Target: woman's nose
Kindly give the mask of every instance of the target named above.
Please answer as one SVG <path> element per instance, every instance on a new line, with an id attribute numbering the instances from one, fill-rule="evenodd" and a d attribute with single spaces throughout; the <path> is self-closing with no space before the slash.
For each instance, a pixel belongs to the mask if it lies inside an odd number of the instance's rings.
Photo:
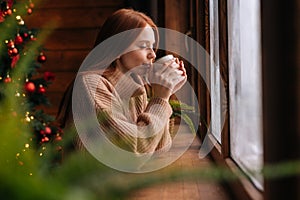
<path id="1" fill-rule="evenodd" d="M 154 60 L 156 57 L 156 55 L 153 49 L 151 49 L 148 55 L 148 59 L 150 59 Z"/>

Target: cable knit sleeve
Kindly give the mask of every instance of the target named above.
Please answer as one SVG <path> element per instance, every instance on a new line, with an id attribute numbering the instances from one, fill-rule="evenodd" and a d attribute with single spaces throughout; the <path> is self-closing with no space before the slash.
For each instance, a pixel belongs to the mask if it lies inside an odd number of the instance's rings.
<path id="1" fill-rule="evenodd" d="M 121 148 L 138 154 L 141 153 L 150 153 L 166 151 L 171 147 L 171 138 L 168 129 L 168 124 L 169 118 L 172 114 L 172 110 L 168 102 L 159 98 L 151 98 L 147 104 L 147 102 L 145 93 L 125 100 L 120 97 L 119 94 L 114 91 L 114 88 L 111 83 L 101 76 L 84 76 L 84 84 L 87 90 L 91 90 L 90 85 L 97 84 L 95 93 L 91 94 L 94 101 L 98 120 L 103 134 L 114 144 Z"/>

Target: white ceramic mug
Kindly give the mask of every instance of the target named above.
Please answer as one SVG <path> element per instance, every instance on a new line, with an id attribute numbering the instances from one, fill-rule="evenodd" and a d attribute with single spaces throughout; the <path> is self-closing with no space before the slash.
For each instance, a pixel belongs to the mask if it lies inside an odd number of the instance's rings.
<path id="1" fill-rule="evenodd" d="M 173 59 L 175 57 L 171 54 L 167 54 L 169 55 L 166 55 L 162 57 L 155 61 L 155 63 L 162 64 L 163 64 L 168 61 Z"/>

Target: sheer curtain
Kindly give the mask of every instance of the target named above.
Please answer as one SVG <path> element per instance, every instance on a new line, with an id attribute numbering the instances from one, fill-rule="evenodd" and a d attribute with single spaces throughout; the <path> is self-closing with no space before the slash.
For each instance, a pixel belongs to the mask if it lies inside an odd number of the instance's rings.
<path id="1" fill-rule="evenodd" d="M 230 144 L 231 156 L 235 161 L 250 177 L 253 182 L 259 189 L 263 189 L 263 180 L 259 173 L 251 173 L 261 169 L 263 162 L 262 131 L 262 115 L 261 60 L 260 11 L 260 0 L 254 0 L 248 1 L 240 0 L 228 0 L 228 30 L 229 64 L 229 85 L 230 129 Z"/>
<path id="2" fill-rule="evenodd" d="M 218 1 L 209 1 L 209 18 L 210 26 L 209 24 L 210 36 L 210 87 L 211 109 L 211 123 L 210 130 L 212 134 L 217 140 L 221 145 L 221 132 L 222 128 L 221 119 L 222 118 L 221 113 L 221 103 L 220 88 L 222 87 L 220 77 L 220 73 L 219 50 L 219 43 L 218 8 Z"/>

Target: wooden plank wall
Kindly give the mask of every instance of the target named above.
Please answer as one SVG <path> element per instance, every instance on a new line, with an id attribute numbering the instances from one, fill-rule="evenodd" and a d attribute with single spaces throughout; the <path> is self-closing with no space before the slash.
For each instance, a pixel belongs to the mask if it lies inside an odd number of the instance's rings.
<path id="1" fill-rule="evenodd" d="M 119 8 L 124 6 L 124 0 L 50 0 L 46 1 L 44 0 L 35 6 L 33 14 L 27 17 L 25 22 L 29 28 L 48 29 L 50 28 L 48 23 L 54 21 L 57 23 L 56 28 L 51 33 L 44 43 L 45 53 L 47 60 L 41 69 L 41 72 L 48 71 L 55 73 L 56 77 L 54 82 L 48 87 L 46 94 L 52 105 L 53 106 L 45 108 L 45 112 L 52 115 L 56 115 L 62 96 L 68 85 L 76 75 L 77 70 L 80 66 L 82 61 L 92 48 L 99 28 L 110 14 Z"/>
<path id="2" fill-rule="evenodd" d="M 165 7 L 164 11 L 165 15 L 165 20 L 164 22 L 165 28 L 185 34 L 190 30 L 189 15 L 189 1 L 175 0 L 165 0 Z M 176 49 L 177 52 L 180 52 L 176 56 L 180 57 L 180 54 L 185 55 L 187 50 L 186 49 L 185 44 L 178 45 L 176 41 L 178 40 L 177 36 L 170 34 L 169 33 L 165 41 L 166 49 L 166 53 L 168 54 L 169 53 L 174 54 L 174 52 L 170 52 L 168 51 L 168 47 L 173 48 L 171 49 Z M 191 94 L 188 93 L 188 90 L 181 89 L 181 90 L 177 92 L 180 93 L 179 98 L 180 96 L 180 100 L 190 105 L 193 103 L 190 96 Z M 184 61 L 188 76 L 188 81 L 191 81 L 191 67 L 187 61 Z"/>

